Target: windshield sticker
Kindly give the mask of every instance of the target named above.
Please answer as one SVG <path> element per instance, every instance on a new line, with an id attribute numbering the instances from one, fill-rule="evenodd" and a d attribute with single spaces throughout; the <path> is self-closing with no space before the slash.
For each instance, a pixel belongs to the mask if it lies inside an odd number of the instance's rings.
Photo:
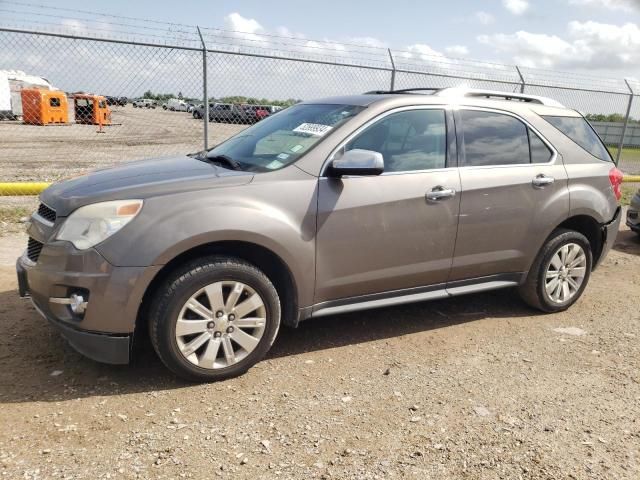
<path id="1" fill-rule="evenodd" d="M 293 129 L 293 132 L 302 133 L 308 134 L 316 136 L 323 136 L 330 131 L 333 127 L 327 125 L 308 123 L 304 123 Z"/>
<path id="2" fill-rule="evenodd" d="M 290 155 L 286 153 L 279 153 L 281 154 L 277 155 L 277 158 L 281 160 L 285 160 L 289 158 Z"/>
<path id="3" fill-rule="evenodd" d="M 283 163 L 277 160 L 273 160 L 273 161 L 266 165 L 265 168 L 270 169 L 275 169 L 280 168 L 283 164 Z"/>
<path id="4" fill-rule="evenodd" d="M 290 148 L 291 151 L 295 153 L 296 153 L 304 148 L 304 146 L 299 144 L 296 145 Z"/>

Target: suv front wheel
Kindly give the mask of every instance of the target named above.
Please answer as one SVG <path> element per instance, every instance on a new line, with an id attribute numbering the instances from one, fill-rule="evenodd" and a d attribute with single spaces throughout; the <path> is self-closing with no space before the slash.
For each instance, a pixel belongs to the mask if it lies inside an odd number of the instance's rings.
<path id="1" fill-rule="evenodd" d="M 151 341 L 159 357 L 168 368 L 185 379 L 195 381 L 210 381 L 226 379 L 245 373 L 248 369 L 263 358 L 275 340 L 280 324 L 280 301 L 276 290 L 270 280 L 256 267 L 239 259 L 215 256 L 190 263 L 170 276 L 157 293 L 150 310 L 149 324 Z"/>
<path id="2" fill-rule="evenodd" d="M 519 294 L 527 304 L 542 311 L 551 313 L 565 310 L 578 300 L 582 294 L 589 280 L 593 261 L 591 247 L 587 238 L 579 232 L 563 229 L 557 229 L 547 240 L 535 260 L 524 284 L 519 287 Z"/>

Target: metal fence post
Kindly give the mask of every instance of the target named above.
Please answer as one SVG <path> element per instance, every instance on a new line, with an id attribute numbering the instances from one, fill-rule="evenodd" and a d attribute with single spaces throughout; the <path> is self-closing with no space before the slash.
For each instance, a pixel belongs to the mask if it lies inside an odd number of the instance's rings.
<path id="1" fill-rule="evenodd" d="M 203 118 L 204 143 L 204 150 L 208 150 L 208 135 L 209 113 L 209 106 L 207 84 L 207 48 L 200 30 L 199 26 L 196 26 L 202 44 L 203 64 L 203 80 L 204 112 Z"/>
<path id="2" fill-rule="evenodd" d="M 393 55 L 390 48 L 389 47 L 388 52 L 392 68 L 391 73 L 391 80 L 390 89 L 392 92 L 395 88 L 395 83 L 396 69 L 394 60 Z"/>
<path id="3" fill-rule="evenodd" d="M 634 96 L 634 92 L 629 83 L 625 78 L 624 80 L 626 85 L 630 92 L 625 118 L 622 132 L 620 140 L 616 157 L 616 165 L 618 165 L 620 160 L 622 150 L 624 146 L 624 141 L 629 120 Z"/>
<path id="4" fill-rule="evenodd" d="M 524 78 L 518 65 L 514 65 L 519 77 L 521 82 L 520 87 L 520 93 L 524 93 L 526 83 Z"/>

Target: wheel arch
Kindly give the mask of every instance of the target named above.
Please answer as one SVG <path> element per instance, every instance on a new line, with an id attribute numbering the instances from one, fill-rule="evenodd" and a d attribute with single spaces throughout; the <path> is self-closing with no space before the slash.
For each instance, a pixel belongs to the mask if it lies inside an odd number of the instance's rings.
<path id="1" fill-rule="evenodd" d="M 282 323 L 289 326 L 296 327 L 298 323 L 298 287 L 293 274 L 282 258 L 271 250 L 261 245 L 245 241 L 233 241 L 224 240 L 210 242 L 193 247 L 180 253 L 166 263 L 154 276 L 145 290 L 136 317 L 136 332 L 145 332 L 147 327 L 147 319 L 150 302 L 163 282 L 177 267 L 195 259 L 215 255 L 227 256 L 241 259 L 252 264 L 264 272 L 274 285 L 281 300 L 282 318 Z"/>
<path id="2" fill-rule="evenodd" d="M 566 229 L 575 231 L 584 235 L 590 242 L 593 259 L 593 268 L 594 270 L 602 253 L 604 242 L 604 235 L 601 223 L 592 216 L 587 214 L 577 214 L 568 218 L 554 228 L 553 231 L 560 229 Z"/>

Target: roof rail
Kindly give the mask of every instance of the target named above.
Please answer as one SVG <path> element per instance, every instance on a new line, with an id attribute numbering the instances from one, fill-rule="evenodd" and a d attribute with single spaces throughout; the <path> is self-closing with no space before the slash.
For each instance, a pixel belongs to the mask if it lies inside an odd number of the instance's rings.
<path id="1" fill-rule="evenodd" d="M 364 93 L 365 95 L 370 94 L 398 94 L 420 92 L 428 92 L 433 93 L 442 89 L 440 88 L 406 88 L 408 89 L 390 90 L 377 90 L 369 91 Z"/>
<path id="2" fill-rule="evenodd" d="M 433 95 L 444 97 L 473 97 L 491 99 L 497 99 L 511 101 L 517 101 L 529 103 L 534 103 L 547 106 L 560 107 L 564 108 L 564 105 L 550 98 L 540 96 L 517 93 L 489 90 L 465 88 L 457 88 L 446 88 L 437 90 Z"/>

